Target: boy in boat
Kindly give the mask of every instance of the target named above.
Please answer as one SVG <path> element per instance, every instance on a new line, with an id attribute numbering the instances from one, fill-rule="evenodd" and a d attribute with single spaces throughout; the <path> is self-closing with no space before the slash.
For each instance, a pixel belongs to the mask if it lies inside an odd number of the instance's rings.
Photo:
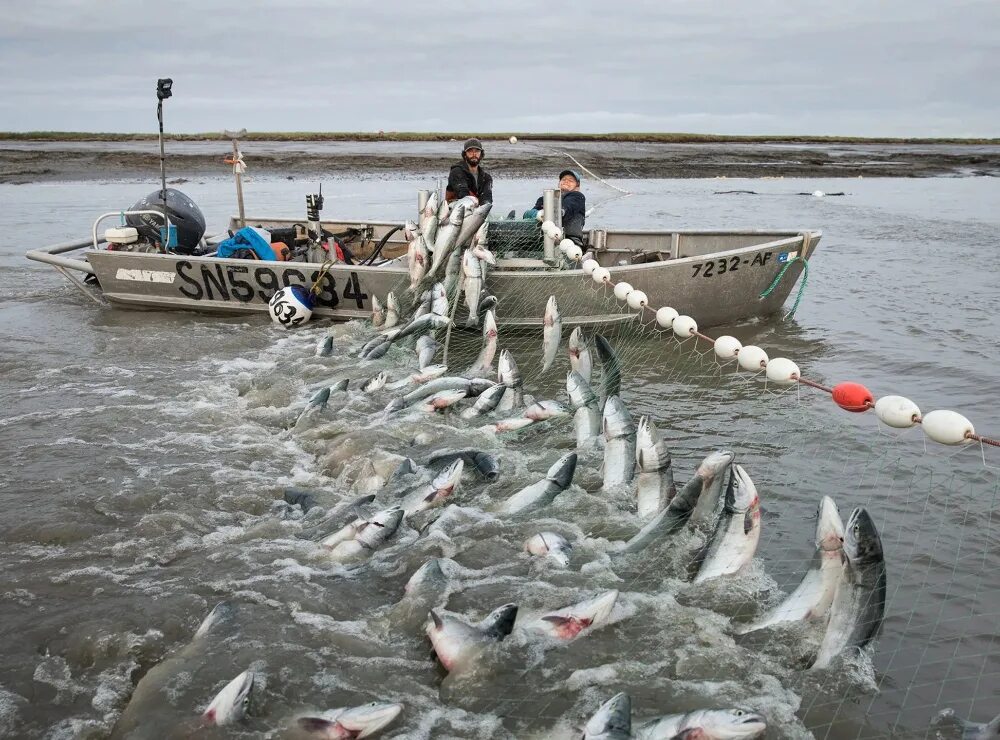
<path id="1" fill-rule="evenodd" d="M 450 170 L 446 192 L 446 199 L 449 203 L 471 195 L 476 198 L 479 204 L 493 201 L 492 190 L 492 177 L 480 163 L 484 156 L 484 150 L 481 141 L 475 138 L 470 138 L 463 143 L 462 161 L 452 166 Z"/>
<path id="2" fill-rule="evenodd" d="M 581 181 L 580 175 L 574 170 L 566 169 L 559 174 L 559 188 L 561 192 L 562 227 L 566 237 L 582 248 L 584 244 L 583 235 L 586 213 L 586 198 L 580 189 Z M 543 208 L 543 198 L 539 197 L 533 208 L 524 213 L 524 218 L 535 218 Z"/>

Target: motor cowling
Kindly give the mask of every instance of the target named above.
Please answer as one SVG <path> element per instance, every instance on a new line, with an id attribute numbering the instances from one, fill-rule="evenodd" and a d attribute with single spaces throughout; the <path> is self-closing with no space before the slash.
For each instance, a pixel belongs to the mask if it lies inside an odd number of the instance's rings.
<path id="1" fill-rule="evenodd" d="M 206 221 L 199 207 L 183 192 L 174 188 L 166 188 L 166 213 L 171 225 L 176 228 L 177 244 L 175 251 L 182 254 L 190 254 L 196 249 L 206 230 Z M 131 214 L 126 217 L 127 223 L 136 229 L 142 238 L 150 242 L 161 242 L 161 234 L 162 220 L 154 214 Z M 164 212 L 162 191 L 157 189 L 135 203 L 128 210 L 152 210 L 160 213 Z"/>

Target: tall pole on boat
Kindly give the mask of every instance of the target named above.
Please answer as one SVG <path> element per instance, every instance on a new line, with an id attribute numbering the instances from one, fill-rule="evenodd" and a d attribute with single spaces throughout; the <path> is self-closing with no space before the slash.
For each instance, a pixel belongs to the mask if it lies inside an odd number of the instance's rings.
<path id="1" fill-rule="evenodd" d="M 157 82 L 157 96 L 158 100 L 157 111 L 159 130 L 160 163 L 161 175 L 161 196 L 164 218 L 164 235 L 163 247 L 166 252 L 170 242 L 169 226 L 167 226 L 167 199 L 165 175 L 164 135 L 163 118 L 163 100 L 172 96 L 172 78 L 160 78 Z"/>
<path id="2" fill-rule="evenodd" d="M 242 129 L 237 132 L 225 130 L 225 135 L 232 140 L 233 151 L 232 160 L 225 160 L 233 165 L 233 169 L 235 180 L 237 193 L 240 229 L 246 226 L 245 220 L 244 199 L 242 185 L 242 174 L 246 171 L 246 166 L 244 162 L 238 146 L 238 139 L 247 134 L 246 129 Z"/>

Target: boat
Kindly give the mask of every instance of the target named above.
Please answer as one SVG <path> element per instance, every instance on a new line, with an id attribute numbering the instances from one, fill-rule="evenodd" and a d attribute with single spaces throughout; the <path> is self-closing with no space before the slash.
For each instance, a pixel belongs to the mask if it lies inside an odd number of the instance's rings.
<path id="1" fill-rule="evenodd" d="M 98 236 L 100 222 L 123 212 L 101 214 L 87 238 L 28 251 L 26 258 L 51 265 L 96 301 L 120 308 L 175 309 L 227 314 L 268 312 L 270 298 L 282 287 L 298 284 L 316 291 L 313 315 L 339 321 L 371 317 L 373 295 L 383 301 L 390 291 L 403 296 L 411 283 L 405 261 L 407 242 L 400 222 L 342 219 L 319 221 L 324 233 L 339 235 L 349 246 L 355 262 L 270 261 L 217 256 L 210 250 L 246 224 L 275 233 L 303 225 L 303 219 L 231 216 L 227 232 L 202 240 L 206 254 L 188 254 L 128 248 L 114 242 L 113 228 Z M 649 306 L 669 306 L 708 327 L 770 316 L 779 312 L 822 236 L 818 230 L 649 230 L 592 228 L 584 233 L 584 249 L 609 272 L 613 283 L 626 282 L 647 295 Z M 498 299 L 497 322 L 509 326 L 540 326 L 548 296 L 556 295 L 565 325 L 605 324 L 636 318 L 624 303 L 608 299 L 610 291 L 594 283 L 578 261 L 571 265 L 553 260 L 551 250 L 541 251 L 546 240 L 539 223 L 513 219 L 489 221 L 487 243 L 499 261 L 488 273 L 485 288 Z"/>

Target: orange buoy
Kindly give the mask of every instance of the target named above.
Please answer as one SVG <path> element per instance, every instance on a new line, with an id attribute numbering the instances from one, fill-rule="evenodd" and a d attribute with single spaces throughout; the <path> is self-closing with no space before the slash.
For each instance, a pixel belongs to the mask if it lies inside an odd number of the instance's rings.
<path id="1" fill-rule="evenodd" d="M 874 406 L 874 398 L 871 392 L 863 385 L 851 382 L 844 382 L 835 386 L 832 390 L 833 400 L 842 408 L 851 412 L 863 412 Z"/>

